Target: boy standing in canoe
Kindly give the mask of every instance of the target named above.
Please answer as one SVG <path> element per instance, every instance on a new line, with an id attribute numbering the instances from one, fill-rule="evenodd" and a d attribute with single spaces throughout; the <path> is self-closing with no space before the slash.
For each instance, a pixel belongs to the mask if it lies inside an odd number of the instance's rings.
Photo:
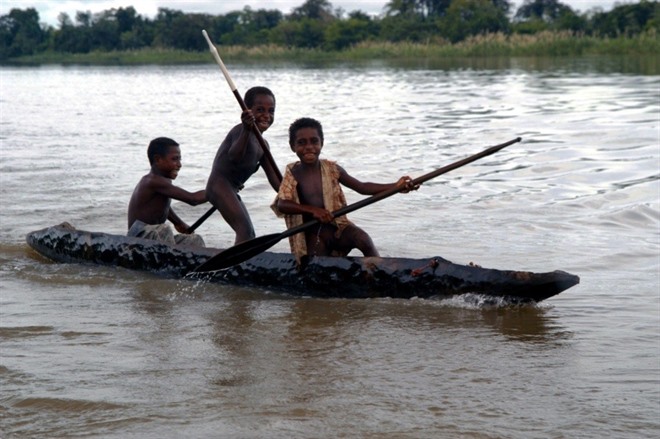
<path id="1" fill-rule="evenodd" d="M 265 155 L 253 131 L 255 125 L 262 134 L 274 123 L 275 105 L 275 98 L 272 92 L 267 87 L 253 87 L 246 92 L 244 100 L 248 109 L 241 114 L 241 123 L 232 128 L 218 149 L 206 187 L 206 192 L 209 200 L 235 232 L 235 244 L 255 238 L 255 231 L 246 207 L 238 193 L 243 187 L 245 182 L 258 170 L 259 166 L 263 167 L 269 182 L 275 191 L 278 191 L 281 181 L 280 175 L 274 164 Z"/>
<path id="2" fill-rule="evenodd" d="M 288 229 L 314 219 L 319 221 L 319 227 L 311 227 L 304 232 L 289 237 L 292 252 L 299 262 L 304 255 L 315 256 L 346 256 L 354 247 L 362 252 L 364 256 L 380 256 L 371 239 L 366 232 L 349 221 L 345 215 L 333 219 L 333 212 L 347 205 L 341 184 L 363 195 L 373 195 L 398 186 L 406 186 L 402 193 L 419 188 L 412 184 L 412 179 L 407 176 L 401 177 L 396 183 L 386 184 L 363 182 L 349 175 L 343 168 L 332 161 L 319 158 L 324 142 L 322 126 L 317 120 L 310 118 L 302 118 L 295 121 L 289 128 L 289 144 L 300 160 L 287 166 L 279 192 L 273 207 L 278 216 L 284 216 Z"/>
<path id="3" fill-rule="evenodd" d="M 178 143 L 172 139 L 165 137 L 160 137 L 152 140 L 149 145 L 147 153 L 151 168 L 150 172 L 141 178 L 135 188 L 129 203 L 128 212 L 128 225 L 129 229 L 127 235 L 171 243 L 201 246 L 205 245 L 201 236 L 189 232 L 189 226 L 179 218 L 171 207 L 171 199 L 175 199 L 194 206 L 207 201 L 205 189 L 192 193 L 172 184 L 172 180 L 176 179 L 182 166 L 180 148 Z M 175 236 L 166 221 L 172 222 L 180 234 Z"/>

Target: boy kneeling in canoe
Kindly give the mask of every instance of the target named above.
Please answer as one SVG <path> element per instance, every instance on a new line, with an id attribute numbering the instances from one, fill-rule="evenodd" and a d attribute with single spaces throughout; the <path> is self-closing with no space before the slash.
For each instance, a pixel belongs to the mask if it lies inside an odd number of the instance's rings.
<path id="1" fill-rule="evenodd" d="M 170 244 L 183 244 L 199 246 L 206 246 L 201 236 L 190 232 L 189 227 L 174 211 L 171 207 L 171 199 L 175 199 L 194 206 L 207 202 L 205 189 L 192 193 L 172 184 L 172 180 L 176 179 L 182 166 L 180 148 L 178 143 L 172 139 L 165 137 L 159 137 L 152 140 L 149 144 L 147 153 L 151 168 L 150 172 L 141 178 L 134 190 L 128 206 L 128 225 L 129 229 L 127 235 L 166 242 Z M 165 221 L 169 220 L 180 234 L 175 236 L 170 226 Z"/>
<path id="2" fill-rule="evenodd" d="M 334 218 L 332 212 L 346 206 L 346 201 L 341 184 L 363 195 L 373 195 L 398 186 L 406 186 L 402 193 L 417 189 L 409 176 L 401 177 L 396 183 L 384 184 L 363 182 L 353 177 L 334 161 L 319 158 L 324 142 L 322 126 L 317 120 L 310 118 L 302 118 L 295 121 L 289 128 L 289 144 L 300 160 L 294 163 L 288 164 L 275 202 L 272 207 L 278 216 L 284 216 L 288 229 L 315 219 L 320 223 L 318 227 L 310 227 L 304 233 L 299 233 L 289 237 L 292 252 L 299 262 L 304 255 L 313 256 L 346 256 L 354 247 L 362 252 L 364 256 L 380 256 L 371 238 L 366 232 L 349 221 L 345 215 Z"/>

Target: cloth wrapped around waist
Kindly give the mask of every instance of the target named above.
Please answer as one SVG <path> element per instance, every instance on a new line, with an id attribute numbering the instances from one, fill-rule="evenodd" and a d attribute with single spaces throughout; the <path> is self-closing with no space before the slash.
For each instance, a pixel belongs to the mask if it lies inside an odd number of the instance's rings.
<path id="1" fill-rule="evenodd" d="M 202 237 L 194 233 L 190 234 L 180 234 L 174 235 L 172 228 L 167 224 L 156 224 L 152 225 L 148 224 L 136 219 L 127 233 L 127 236 L 133 237 L 137 237 L 154 240 L 171 244 L 181 244 L 201 247 L 205 247 L 205 243 Z"/>

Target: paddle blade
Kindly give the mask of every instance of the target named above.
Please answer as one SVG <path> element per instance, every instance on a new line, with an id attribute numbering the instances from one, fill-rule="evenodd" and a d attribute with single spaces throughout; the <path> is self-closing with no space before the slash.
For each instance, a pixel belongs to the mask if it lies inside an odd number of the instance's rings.
<path id="1" fill-rule="evenodd" d="M 280 241 L 283 237 L 281 233 L 266 235 L 246 241 L 222 251 L 214 256 L 204 263 L 192 270 L 191 273 L 198 273 L 216 271 L 228 268 L 241 263 L 265 251 Z"/>

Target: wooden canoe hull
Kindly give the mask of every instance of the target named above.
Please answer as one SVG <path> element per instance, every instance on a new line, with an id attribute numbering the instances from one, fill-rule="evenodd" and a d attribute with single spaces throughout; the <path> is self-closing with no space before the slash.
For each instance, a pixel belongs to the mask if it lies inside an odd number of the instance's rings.
<path id="1" fill-rule="evenodd" d="M 433 257 L 425 259 L 365 257 L 350 257 L 344 258 L 322 257 L 313 258 L 302 269 L 298 268 L 291 254 L 265 252 L 239 265 L 219 272 L 188 275 L 192 279 L 202 279 L 215 282 L 266 288 L 299 296 L 361 298 L 389 297 L 400 298 L 447 296 L 469 293 L 506 298 L 515 302 L 539 302 L 555 295 L 579 283 L 579 277 L 559 270 L 543 273 L 490 269 L 467 265 L 454 264 L 440 257 Z M 26 239 L 28 244 L 39 253 L 56 262 L 101 264 L 151 272 L 170 277 L 181 278 L 219 252 L 222 249 L 170 245 L 156 241 L 75 229 L 67 223 L 28 233 Z"/>

